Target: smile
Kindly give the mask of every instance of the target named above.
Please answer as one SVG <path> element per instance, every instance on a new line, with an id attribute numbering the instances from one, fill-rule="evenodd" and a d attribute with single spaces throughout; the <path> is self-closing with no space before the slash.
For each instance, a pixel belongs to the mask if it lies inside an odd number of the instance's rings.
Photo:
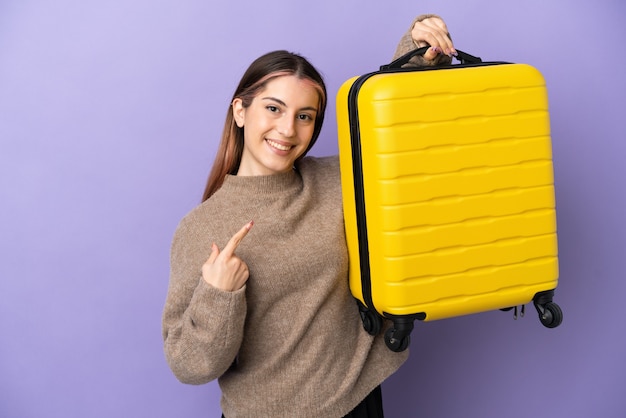
<path id="1" fill-rule="evenodd" d="M 281 144 L 269 139 L 266 139 L 267 143 L 272 147 L 278 150 L 283 151 L 288 151 L 294 146 L 289 145 L 285 145 Z"/>

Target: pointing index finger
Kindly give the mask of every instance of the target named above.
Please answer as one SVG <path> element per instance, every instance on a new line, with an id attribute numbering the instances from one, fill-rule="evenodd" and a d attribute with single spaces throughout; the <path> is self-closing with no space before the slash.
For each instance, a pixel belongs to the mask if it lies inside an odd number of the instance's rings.
<path id="1" fill-rule="evenodd" d="M 223 254 L 227 256 L 231 256 L 234 252 L 242 240 L 247 234 L 253 225 L 253 221 L 250 221 L 235 234 L 228 242 L 222 251 L 222 255 Z"/>

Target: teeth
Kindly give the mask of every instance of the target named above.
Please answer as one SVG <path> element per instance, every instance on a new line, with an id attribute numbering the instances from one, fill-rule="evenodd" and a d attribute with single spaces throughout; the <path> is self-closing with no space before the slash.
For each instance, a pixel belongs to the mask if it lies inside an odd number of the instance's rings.
<path id="1" fill-rule="evenodd" d="M 286 146 L 273 141 L 268 139 L 267 142 L 273 147 L 279 150 L 286 151 L 290 150 L 291 148 L 291 146 Z"/>

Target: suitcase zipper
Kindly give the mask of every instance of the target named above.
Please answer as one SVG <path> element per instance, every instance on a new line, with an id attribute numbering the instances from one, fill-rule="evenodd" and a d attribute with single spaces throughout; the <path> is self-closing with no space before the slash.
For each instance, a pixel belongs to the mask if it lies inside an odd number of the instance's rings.
<path id="1" fill-rule="evenodd" d="M 360 129 L 358 115 L 358 94 L 361 87 L 370 77 L 380 72 L 373 72 L 361 76 L 355 80 L 350 89 L 348 95 L 348 118 L 349 122 L 352 156 L 352 164 L 355 195 L 357 228 L 362 292 L 365 305 L 374 311 L 371 288 L 370 277 L 369 251 L 365 207 L 365 197 L 361 154 Z"/>

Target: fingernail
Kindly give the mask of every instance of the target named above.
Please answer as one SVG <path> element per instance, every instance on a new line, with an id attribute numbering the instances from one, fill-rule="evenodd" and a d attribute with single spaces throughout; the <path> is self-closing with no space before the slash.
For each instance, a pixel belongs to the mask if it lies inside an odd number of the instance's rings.
<path id="1" fill-rule="evenodd" d="M 252 219 L 247 225 L 247 229 L 249 230 L 254 225 L 254 221 Z"/>

